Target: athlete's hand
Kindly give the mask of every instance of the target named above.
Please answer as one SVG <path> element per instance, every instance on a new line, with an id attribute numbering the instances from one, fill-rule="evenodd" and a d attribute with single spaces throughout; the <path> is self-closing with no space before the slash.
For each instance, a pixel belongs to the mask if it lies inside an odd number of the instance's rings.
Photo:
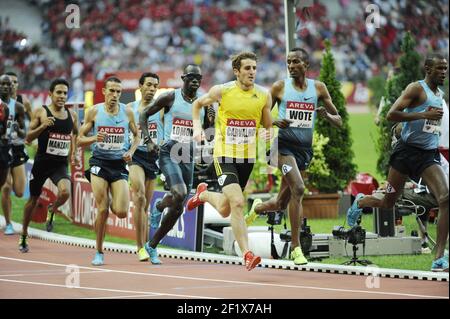
<path id="1" fill-rule="evenodd" d="M 159 146 L 156 144 L 152 142 L 149 142 L 147 145 L 147 151 L 151 154 L 155 154 L 157 155 L 159 151 Z"/>
<path id="2" fill-rule="evenodd" d="M 159 146 L 152 141 L 151 138 L 146 136 L 145 138 L 144 136 L 144 142 L 143 142 L 146 146 L 147 147 L 147 151 L 151 154 L 153 153 L 158 154 L 159 150 Z"/>
<path id="3" fill-rule="evenodd" d="M 424 119 L 435 120 L 439 120 L 443 117 L 444 111 L 443 113 L 443 109 L 440 108 L 430 107 L 429 110 L 424 112 L 423 115 Z"/>
<path id="4" fill-rule="evenodd" d="M 104 142 L 107 136 L 107 133 L 103 132 L 98 132 L 96 136 L 96 142 Z"/>
<path id="5" fill-rule="evenodd" d="M 284 119 L 280 120 L 276 120 L 273 122 L 273 126 L 274 125 L 278 127 L 283 129 L 289 127 L 292 122 L 293 124 L 293 121 L 288 119 Z"/>
<path id="6" fill-rule="evenodd" d="M 319 116 L 325 118 L 327 118 L 328 114 L 327 110 L 325 109 L 327 108 L 322 107 L 318 107 L 316 110 Z"/>
<path id="7" fill-rule="evenodd" d="M 202 140 L 202 130 L 200 130 L 194 129 L 193 136 L 193 140 L 198 143 L 200 143 Z"/>
<path id="8" fill-rule="evenodd" d="M 132 161 L 133 152 L 129 151 L 128 151 L 124 153 L 122 157 L 125 162 L 128 163 Z"/>
<path id="9" fill-rule="evenodd" d="M 78 157 L 78 152 L 73 152 L 71 155 L 71 164 L 76 167 L 79 166 L 80 162 L 80 159 Z"/>
<path id="10" fill-rule="evenodd" d="M 49 127 L 54 125 L 55 118 L 53 117 L 48 117 L 43 121 L 42 125 L 45 129 Z"/>

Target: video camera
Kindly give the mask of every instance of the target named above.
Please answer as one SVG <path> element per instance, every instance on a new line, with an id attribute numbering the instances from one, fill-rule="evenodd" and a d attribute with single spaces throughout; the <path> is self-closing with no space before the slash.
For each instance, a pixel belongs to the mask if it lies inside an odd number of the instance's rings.
<path id="1" fill-rule="evenodd" d="M 282 221 L 284 214 L 284 212 L 282 211 L 275 211 L 271 212 L 267 212 L 268 220 L 267 218 L 267 223 L 270 225 L 279 225 L 283 222 Z"/>
<path id="2" fill-rule="evenodd" d="M 347 240 L 351 245 L 363 244 L 365 243 L 366 233 L 365 229 L 364 229 L 359 225 L 357 225 L 349 229 L 346 230 L 343 226 L 334 226 L 332 231 L 332 235 L 337 238 Z"/>

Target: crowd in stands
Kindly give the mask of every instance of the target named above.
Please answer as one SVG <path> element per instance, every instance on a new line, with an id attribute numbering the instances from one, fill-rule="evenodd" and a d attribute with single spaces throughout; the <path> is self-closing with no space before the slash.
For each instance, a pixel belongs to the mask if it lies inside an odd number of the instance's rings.
<path id="1" fill-rule="evenodd" d="M 42 30 L 52 45 L 60 50 L 65 67 L 56 65 L 43 56 L 38 45 L 21 47 L 20 40 L 23 35 L 0 26 L 1 51 L 0 64 L 8 68 L 17 68 L 28 85 L 40 85 L 43 79 L 66 73 L 72 80 L 91 74 L 100 79 L 105 73 L 120 70 L 146 70 L 157 72 L 164 69 L 179 70 L 187 63 L 197 63 L 202 66 L 206 85 L 228 81 L 233 78 L 228 57 L 241 50 L 254 50 L 260 57 L 257 82 L 267 86 L 286 75 L 285 52 L 284 0 L 119 0 L 79 1 L 80 13 L 80 29 L 66 28 L 66 5 L 77 1 L 67 0 L 43 1 L 29 0 L 30 4 L 39 6 L 43 14 Z M 363 82 L 375 75 L 387 73 L 389 66 L 393 66 L 401 51 L 400 45 L 405 31 L 410 30 L 416 38 L 418 53 L 425 54 L 434 49 L 448 56 L 448 0 L 424 1 L 390 0 L 353 1 L 349 0 L 339 0 L 341 8 L 339 16 L 330 15 L 325 1 L 316 1 L 308 11 L 297 10 L 298 22 L 297 26 L 298 44 L 311 52 L 311 76 L 316 76 L 319 70 L 324 38 L 330 39 L 335 57 L 338 79 Z M 366 22 L 366 7 L 370 4 L 376 4 L 380 10 L 379 28 Z M 358 6 L 358 14 L 349 16 L 348 6 Z"/>

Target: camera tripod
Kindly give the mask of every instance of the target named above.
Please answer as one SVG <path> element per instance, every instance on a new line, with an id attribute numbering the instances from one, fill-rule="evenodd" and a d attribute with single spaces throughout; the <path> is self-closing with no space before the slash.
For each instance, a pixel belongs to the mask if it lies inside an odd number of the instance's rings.
<path id="1" fill-rule="evenodd" d="M 372 264 L 372 262 L 368 260 L 362 259 L 358 259 L 358 257 L 356 255 L 358 248 L 356 244 L 352 244 L 353 246 L 353 255 L 352 259 L 341 264 L 344 265 L 349 265 L 353 264 L 355 267 L 357 263 L 361 265 L 366 266 Z"/>

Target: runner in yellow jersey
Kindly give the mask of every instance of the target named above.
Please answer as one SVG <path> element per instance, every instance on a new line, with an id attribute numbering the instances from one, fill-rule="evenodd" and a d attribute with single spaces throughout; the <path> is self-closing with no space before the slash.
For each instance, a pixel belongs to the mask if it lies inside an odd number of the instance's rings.
<path id="1" fill-rule="evenodd" d="M 242 52 L 232 58 L 232 66 L 236 81 L 214 86 L 208 92 L 193 103 L 193 116 L 194 138 L 198 143 L 201 139 L 200 109 L 215 102 L 219 103 L 215 137 L 214 162 L 219 184 L 222 188 L 222 193 L 208 192 L 206 182 L 198 185 L 196 194 L 188 202 L 188 209 L 192 209 L 206 202 L 210 203 L 224 217 L 228 217 L 231 213 L 231 224 L 234 235 L 244 256 L 245 265 L 248 270 L 252 270 L 260 263 L 261 259 L 250 251 L 248 245 L 248 235 L 243 213 L 245 202 L 243 192 L 252 170 L 255 161 L 257 136 L 258 129 L 262 126 L 269 131 L 272 125 L 270 110 L 272 104 L 271 96 L 267 90 L 254 83 L 256 74 L 257 56 L 251 52 Z"/>

